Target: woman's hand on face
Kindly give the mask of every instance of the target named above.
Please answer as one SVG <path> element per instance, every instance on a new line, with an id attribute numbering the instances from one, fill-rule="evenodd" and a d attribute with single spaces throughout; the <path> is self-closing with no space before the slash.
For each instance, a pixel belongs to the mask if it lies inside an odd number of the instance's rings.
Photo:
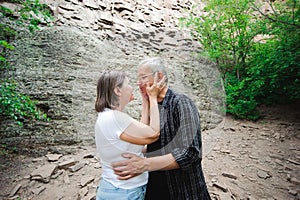
<path id="1" fill-rule="evenodd" d="M 158 79 L 158 72 L 156 72 L 154 78 L 153 84 L 150 87 L 150 84 L 148 83 L 146 88 L 147 94 L 150 98 L 150 96 L 155 97 L 157 97 L 162 90 L 166 85 L 166 76 L 164 75 L 162 79 L 159 82 Z"/>
<path id="2" fill-rule="evenodd" d="M 139 88 L 142 98 L 143 101 L 148 101 L 149 97 L 148 99 L 148 96 L 146 88 L 140 85 L 139 84 Z"/>

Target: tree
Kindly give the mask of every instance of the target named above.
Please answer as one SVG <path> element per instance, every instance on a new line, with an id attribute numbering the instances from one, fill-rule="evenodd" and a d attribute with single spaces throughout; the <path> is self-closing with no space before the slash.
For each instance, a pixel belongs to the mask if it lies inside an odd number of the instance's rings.
<path id="1" fill-rule="evenodd" d="M 190 13 L 189 17 L 180 19 L 182 24 L 190 28 L 192 34 L 203 46 L 205 55 L 217 63 L 223 76 L 226 95 L 227 112 L 239 118 L 255 119 L 259 118 L 258 106 L 264 104 L 287 102 L 300 98 L 299 93 L 300 61 L 299 63 L 300 47 L 299 32 L 300 24 L 299 17 L 300 13 L 299 8 L 299 2 L 294 0 L 273 2 L 269 1 L 263 2 L 265 6 L 269 7 L 269 12 L 264 12 L 260 9 L 262 5 L 253 0 L 211 0 L 205 2 L 205 7 L 198 12 L 194 10 Z M 257 41 L 257 37 L 262 37 L 262 41 Z"/>

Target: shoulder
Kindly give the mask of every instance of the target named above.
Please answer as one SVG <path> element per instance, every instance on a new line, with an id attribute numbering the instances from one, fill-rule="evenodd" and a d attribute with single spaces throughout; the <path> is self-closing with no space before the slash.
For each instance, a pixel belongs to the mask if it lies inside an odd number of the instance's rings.
<path id="1" fill-rule="evenodd" d="M 106 108 L 101 112 L 98 112 L 98 117 L 105 118 L 113 115 L 114 110 Z"/>
<path id="2" fill-rule="evenodd" d="M 106 109 L 102 112 L 99 112 L 98 114 L 98 118 L 102 118 L 100 119 L 105 120 L 115 119 L 119 120 L 131 118 L 127 113 L 116 110 L 110 109 Z"/>
<path id="3" fill-rule="evenodd" d="M 192 99 L 186 95 L 187 94 L 181 93 L 173 92 L 173 102 L 172 104 L 174 111 L 181 112 L 191 112 L 195 114 L 199 114 L 199 111 L 196 105 Z"/>
<path id="4" fill-rule="evenodd" d="M 169 89 L 168 93 L 167 96 L 168 94 L 168 99 L 174 103 L 178 104 L 179 103 L 189 103 L 194 104 L 193 102 L 186 94 L 182 93 L 176 92 L 173 90 Z"/>
<path id="5" fill-rule="evenodd" d="M 127 113 L 117 110 L 112 110 L 111 116 L 112 115 L 117 118 L 130 118 L 130 117 Z"/>
<path id="6" fill-rule="evenodd" d="M 113 110 L 112 116 L 115 122 L 121 126 L 127 126 L 133 121 L 135 120 L 131 117 L 131 116 L 124 112 L 116 110 Z"/>

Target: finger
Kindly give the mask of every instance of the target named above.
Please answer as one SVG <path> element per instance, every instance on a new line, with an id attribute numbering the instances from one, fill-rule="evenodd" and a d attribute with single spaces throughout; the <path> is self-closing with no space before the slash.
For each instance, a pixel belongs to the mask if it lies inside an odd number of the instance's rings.
<path id="1" fill-rule="evenodd" d="M 158 72 L 155 72 L 154 81 L 154 83 L 157 83 L 158 81 Z"/>
<path id="2" fill-rule="evenodd" d="M 115 168 L 120 168 L 126 166 L 128 163 L 128 161 L 126 160 L 122 161 L 120 161 L 111 163 L 112 167 Z"/>
<path id="3" fill-rule="evenodd" d="M 125 172 L 123 171 L 127 170 L 127 166 L 116 166 L 118 167 L 113 167 L 113 170 L 116 172 L 120 173 L 121 172 Z"/>
<path id="4" fill-rule="evenodd" d="M 162 83 L 160 88 L 163 88 L 167 85 L 166 82 L 164 82 Z"/>
<path id="5" fill-rule="evenodd" d="M 118 176 L 118 179 L 121 180 L 127 180 L 135 176 L 128 174 L 130 175 L 124 176 Z"/>
<path id="6" fill-rule="evenodd" d="M 126 176 L 131 175 L 133 174 L 128 171 L 118 171 L 113 174 L 115 174 L 121 177 L 125 177 Z"/>
<path id="7" fill-rule="evenodd" d="M 165 74 L 162 79 L 157 83 L 160 85 L 161 85 L 165 84 L 166 78 Z"/>
<path id="8" fill-rule="evenodd" d="M 114 174 L 118 175 L 119 176 L 127 176 L 129 173 L 126 171 L 118 171 L 114 170 Z"/>
<path id="9" fill-rule="evenodd" d="M 130 163 L 129 162 L 128 160 L 122 160 L 124 161 L 119 161 L 111 163 L 111 164 L 114 169 L 126 166 Z M 124 153 L 120 155 L 122 155 L 122 157 L 129 159 L 135 156 L 133 155 L 135 154 L 128 153 Z"/>
<path id="10" fill-rule="evenodd" d="M 152 87 L 150 85 L 150 84 L 149 80 L 146 84 L 146 88 L 145 88 L 147 92 L 148 88 Z"/>
<path id="11" fill-rule="evenodd" d="M 123 153 L 121 154 L 123 158 L 128 158 L 129 159 L 135 156 L 135 154 L 129 153 Z"/>

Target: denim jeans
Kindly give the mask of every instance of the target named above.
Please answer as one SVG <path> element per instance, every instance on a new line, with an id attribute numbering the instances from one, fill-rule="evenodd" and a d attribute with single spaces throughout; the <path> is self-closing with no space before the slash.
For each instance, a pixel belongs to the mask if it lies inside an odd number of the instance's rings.
<path id="1" fill-rule="evenodd" d="M 96 200 L 144 200 L 146 189 L 146 185 L 141 186 L 133 189 L 124 189 L 118 188 L 114 186 L 110 183 L 106 181 L 101 178 L 97 189 Z"/>

